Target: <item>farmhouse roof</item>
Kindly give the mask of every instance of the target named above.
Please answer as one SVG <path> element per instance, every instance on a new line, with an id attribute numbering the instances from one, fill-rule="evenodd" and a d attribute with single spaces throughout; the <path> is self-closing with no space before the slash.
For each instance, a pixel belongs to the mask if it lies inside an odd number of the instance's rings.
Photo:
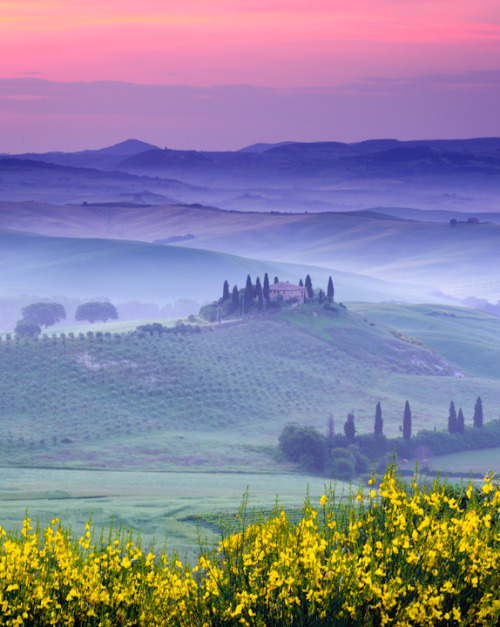
<path id="1" fill-rule="evenodd" d="M 286 290 L 294 291 L 302 289 L 306 289 L 301 286 L 299 286 L 292 284 L 288 282 L 280 282 L 269 285 L 270 289 L 271 290 L 287 291 Z"/>

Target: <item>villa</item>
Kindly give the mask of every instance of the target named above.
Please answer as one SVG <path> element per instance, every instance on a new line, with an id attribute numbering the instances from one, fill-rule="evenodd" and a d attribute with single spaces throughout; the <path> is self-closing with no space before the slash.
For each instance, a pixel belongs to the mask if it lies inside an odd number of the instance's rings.
<path id="1" fill-rule="evenodd" d="M 277 282 L 279 283 L 270 284 L 269 289 L 270 299 L 275 301 L 281 296 L 283 301 L 287 301 L 295 299 L 303 303 L 306 299 L 307 293 L 305 287 L 292 284 L 288 282 Z"/>

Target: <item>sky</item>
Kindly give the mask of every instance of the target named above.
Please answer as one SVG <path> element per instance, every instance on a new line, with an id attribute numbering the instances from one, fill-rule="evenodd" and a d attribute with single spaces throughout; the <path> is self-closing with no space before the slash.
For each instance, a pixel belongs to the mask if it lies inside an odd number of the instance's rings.
<path id="1" fill-rule="evenodd" d="M 256 142 L 301 141 L 357 141 L 376 138 L 416 139 L 500 136 L 500 2 L 494 0 L 243 0 L 13 0 L 0 2 L 0 154 L 101 148 L 133 137 L 162 147 L 205 150 L 234 150 Z"/>

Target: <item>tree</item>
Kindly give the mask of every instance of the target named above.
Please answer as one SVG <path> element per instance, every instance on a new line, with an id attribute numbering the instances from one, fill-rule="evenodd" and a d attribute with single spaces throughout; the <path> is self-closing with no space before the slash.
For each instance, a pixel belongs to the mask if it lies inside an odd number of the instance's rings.
<path id="1" fill-rule="evenodd" d="M 383 422 L 381 406 L 380 402 L 378 402 L 376 406 L 375 418 L 374 425 L 374 434 L 377 435 L 382 435 L 383 433 Z"/>
<path id="2" fill-rule="evenodd" d="M 328 420 L 328 429 L 326 441 L 327 441 L 327 449 L 330 450 L 333 448 L 333 443 L 335 432 L 334 421 L 333 416 L 331 413 Z"/>
<path id="3" fill-rule="evenodd" d="M 263 289 L 263 296 L 266 302 L 266 306 L 268 310 L 270 306 L 270 290 L 268 274 L 266 272 L 264 276 Z"/>
<path id="4" fill-rule="evenodd" d="M 274 278 L 274 284 L 279 283 L 279 279 L 276 275 Z"/>
<path id="5" fill-rule="evenodd" d="M 144 336 L 146 333 L 151 335 L 156 334 L 160 335 L 164 333 L 167 333 L 171 330 L 160 323 L 156 322 L 154 323 L 150 323 L 142 325 L 139 325 L 136 329 L 140 336 Z"/>
<path id="6" fill-rule="evenodd" d="M 248 314 L 251 308 L 251 304 L 253 297 L 253 287 L 250 275 L 247 275 L 244 297 L 244 313 Z"/>
<path id="7" fill-rule="evenodd" d="M 346 437 L 349 442 L 354 442 L 355 438 L 356 429 L 355 428 L 354 418 L 355 418 L 353 413 L 349 413 L 346 421 L 344 424 L 344 432 Z"/>
<path id="8" fill-rule="evenodd" d="M 234 285 L 232 292 L 232 308 L 233 312 L 238 311 L 239 307 L 239 293 L 238 289 L 236 285 Z"/>
<path id="9" fill-rule="evenodd" d="M 262 311 L 263 309 L 263 291 L 259 277 L 257 277 L 256 282 L 255 289 L 257 300 L 257 307 L 258 311 Z"/>
<path id="10" fill-rule="evenodd" d="M 17 322 L 15 329 L 16 336 L 23 337 L 35 337 L 41 333 L 41 327 L 33 321 L 22 319 Z"/>
<path id="11" fill-rule="evenodd" d="M 473 425 L 475 428 L 479 428 L 483 427 L 483 412 L 482 401 L 480 397 L 478 397 L 476 401 L 475 406 L 473 420 Z"/>
<path id="12" fill-rule="evenodd" d="M 33 304 L 26 306 L 22 309 L 22 316 L 24 320 L 29 321 L 46 328 L 55 324 L 61 320 L 66 318 L 66 313 L 63 305 L 56 303 L 33 303 Z"/>
<path id="13" fill-rule="evenodd" d="M 225 280 L 223 286 L 223 293 L 222 300 L 224 301 L 229 300 L 230 296 L 229 289 L 229 285 L 227 280 Z"/>
<path id="14" fill-rule="evenodd" d="M 299 281 L 299 286 L 302 287 L 304 286 L 303 281 L 301 278 Z"/>
<path id="15" fill-rule="evenodd" d="M 279 437 L 279 446 L 285 458 L 291 461 L 298 462 L 309 470 L 320 470 L 323 468 L 325 459 L 325 440 L 323 436 L 311 426 L 291 425 L 286 425 Z"/>
<path id="16" fill-rule="evenodd" d="M 327 288 L 327 296 L 329 303 L 333 302 L 334 298 L 334 288 L 332 278 L 330 275 Z"/>
<path id="17" fill-rule="evenodd" d="M 451 401 L 449 409 L 448 424 L 448 431 L 451 435 L 452 434 L 457 432 L 457 416 L 455 406 L 453 401 Z"/>
<path id="18" fill-rule="evenodd" d="M 405 404 L 403 423 L 403 439 L 410 439 L 412 430 L 412 417 L 409 403 L 407 400 Z"/>
<path id="19" fill-rule="evenodd" d="M 459 408 L 459 410 L 457 418 L 457 433 L 464 435 L 465 433 L 465 424 L 464 415 L 461 408 Z"/>
<path id="20" fill-rule="evenodd" d="M 80 321 L 86 320 L 93 323 L 99 320 L 105 322 L 109 319 L 118 319 L 118 314 L 115 306 L 108 302 L 102 302 L 98 301 L 96 302 L 88 302 L 81 305 L 77 308 L 75 315 L 75 320 Z"/>
<path id="21" fill-rule="evenodd" d="M 305 282 L 305 286 L 307 293 L 308 298 L 312 299 L 314 297 L 314 293 L 312 285 L 312 281 L 309 274 L 306 277 Z"/>

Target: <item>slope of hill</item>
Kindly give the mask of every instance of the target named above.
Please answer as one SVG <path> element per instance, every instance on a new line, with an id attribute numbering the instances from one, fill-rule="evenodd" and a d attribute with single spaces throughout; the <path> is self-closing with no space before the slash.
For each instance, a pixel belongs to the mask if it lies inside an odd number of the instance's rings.
<path id="1" fill-rule="evenodd" d="M 282 427 L 290 421 L 311 424 L 323 432 L 331 414 L 336 428 L 341 433 L 347 413 L 354 410 L 358 432 L 372 432 L 375 404 L 381 401 L 386 435 L 398 435 L 406 399 L 411 403 L 414 430 L 445 427 L 450 399 L 463 408 L 468 424 L 477 395 L 482 395 L 486 421 L 498 415 L 500 394 L 498 369 L 476 375 L 422 345 L 394 329 L 337 305 L 328 311 L 315 304 L 250 319 L 243 324 L 219 325 L 193 333 L 172 333 L 159 336 L 111 335 L 69 336 L 17 342 L 0 342 L 0 364 L 3 374 L 0 384 L 0 445 L 3 461 L 28 465 L 168 469 L 278 470 L 266 447 L 275 446 Z M 493 346 L 500 342 L 500 320 L 474 313 L 467 322 L 462 309 L 455 312 L 462 317 L 462 328 L 449 328 L 459 343 L 466 328 L 471 338 L 482 334 L 482 342 L 463 343 L 464 350 L 481 352 L 488 336 Z M 430 326 L 441 323 L 442 308 L 436 307 L 434 316 L 426 312 L 409 312 L 414 320 L 422 316 Z M 408 315 L 408 309 L 393 305 L 392 316 Z M 470 356 L 462 358 L 461 365 L 472 365 Z"/>
<path id="2" fill-rule="evenodd" d="M 500 349 L 500 335 L 496 335 L 500 327 L 500 317 L 466 308 L 453 307 L 451 308 L 432 305 L 410 305 L 395 307 L 386 304 L 364 303 L 353 303 L 351 307 L 353 311 L 401 331 L 404 335 L 416 338 L 454 364 L 458 368 L 471 375 L 496 379 L 500 379 L 500 363 L 498 356 Z"/>
<path id="3" fill-rule="evenodd" d="M 194 187 L 168 178 L 154 179 L 145 175 L 137 175 L 119 171 L 111 171 L 94 168 L 69 166 L 33 159 L 0 158 L 0 196 L 1 200 L 65 203 L 127 201 L 144 202 L 144 199 L 151 200 L 151 193 L 159 194 L 163 203 L 175 198 L 184 199 L 196 198 L 203 192 Z"/>
<path id="4" fill-rule="evenodd" d="M 82 238 L 57 238 L 0 230 L 0 246 L 2 250 L 0 285 L 2 297 L 31 294 L 41 297 L 53 297 L 58 294 L 66 297 L 89 298 L 104 296 L 113 299 L 127 299 L 164 304 L 182 298 L 187 298 L 201 304 L 221 293 L 224 280 L 243 287 L 247 274 L 264 276 L 267 271 L 271 276 L 278 275 L 284 280 L 296 281 L 313 271 L 326 287 L 329 271 L 301 265 L 259 261 L 207 251 L 129 241 Z M 378 284 L 369 280 L 364 282 L 370 292 L 370 282 L 375 292 Z"/>
<path id="5" fill-rule="evenodd" d="M 37 154 L 24 154 L 16 155 L 16 158 L 25 159 L 29 159 L 66 166 L 100 169 L 112 169 L 124 159 L 152 149 L 158 149 L 158 147 L 151 144 L 134 139 L 129 139 L 115 145 L 96 150 L 88 150 L 76 152 L 52 152 Z"/>
<path id="6" fill-rule="evenodd" d="M 427 223 L 381 218 L 375 214 L 313 214 L 294 219 L 285 217 L 270 228 L 255 217 L 253 226 L 230 233 L 205 232 L 179 244 L 187 247 L 206 248 L 228 253 L 236 252 L 256 258 L 268 257 L 275 260 L 300 262 L 372 276 L 390 282 L 411 283 L 430 299 L 432 291 L 439 291 L 460 298 L 471 296 L 482 297 L 495 302 L 500 298 L 500 283 L 496 269 L 500 266 L 500 226 L 492 224 L 459 225 L 453 229 L 446 223 Z"/>
<path id="7" fill-rule="evenodd" d="M 496 268 L 500 266 L 500 226 L 490 223 L 450 226 L 448 222 L 438 223 L 403 220 L 372 212 L 305 214 L 272 214 L 229 212 L 201 206 L 164 205 L 160 207 L 108 206 L 80 206 L 64 207 L 34 203 L 0 203 L 0 227 L 35 231 L 42 234 L 75 237 L 135 239 L 149 242 L 177 237 L 176 247 L 208 250 L 283 263 L 292 263 L 319 267 L 311 273 L 316 274 L 318 286 L 322 282 L 327 268 L 332 273 L 346 272 L 366 277 L 338 277 L 343 289 L 342 300 L 373 300 L 378 290 L 378 300 L 391 299 L 417 301 L 436 299 L 431 292 L 439 292 L 459 298 L 476 297 L 496 302 L 500 297 L 500 285 Z M 291 281 L 298 280 L 286 272 Z"/>

